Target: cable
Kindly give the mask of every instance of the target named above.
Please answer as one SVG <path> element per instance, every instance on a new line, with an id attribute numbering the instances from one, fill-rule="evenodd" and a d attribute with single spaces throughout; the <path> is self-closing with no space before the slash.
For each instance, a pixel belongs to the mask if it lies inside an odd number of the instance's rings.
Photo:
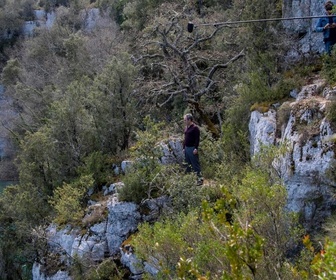
<path id="1" fill-rule="evenodd" d="M 192 32 L 194 27 L 201 26 L 215 26 L 215 27 L 223 25 L 227 25 L 245 23 L 263 22 L 276 21 L 294 20 L 303 19 L 309 19 L 327 17 L 332 17 L 336 16 L 336 15 L 320 15 L 318 16 L 312 16 L 296 17 L 280 18 L 260 19 L 251 20 L 235 21 L 220 22 L 216 23 L 212 23 L 194 24 L 191 22 L 188 23 L 188 32 Z"/>

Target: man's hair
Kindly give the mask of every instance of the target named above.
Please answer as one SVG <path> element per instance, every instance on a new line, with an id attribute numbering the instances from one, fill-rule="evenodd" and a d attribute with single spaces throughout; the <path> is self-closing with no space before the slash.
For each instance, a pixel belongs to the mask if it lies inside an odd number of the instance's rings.
<path id="1" fill-rule="evenodd" d="M 193 117 L 192 114 L 189 113 L 185 115 L 185 117 L 188 121 L 189 120 L 193 121 Z"/>
<path id="2" fill-rule="evenodd" d="M 325 9 L 328 10 L 332 10 L 333 6 L 334 5 L 332 1 L 327 1 L 324 6 L 325 6 Z"/>

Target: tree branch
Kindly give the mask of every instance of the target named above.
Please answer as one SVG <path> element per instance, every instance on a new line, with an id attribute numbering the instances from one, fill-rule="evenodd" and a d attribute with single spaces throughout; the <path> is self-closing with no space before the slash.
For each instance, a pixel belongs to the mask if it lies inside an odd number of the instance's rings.
<path id="1" fill-rule="evenodd" d="M 230 59 L 227 63 L 223 64 L 217 64 L 213 66 L 209 72 L 208 77 L 209 80 L 212 80 L 212 78 L 216 71 L 219 69 L 227 68 L 228 66 L 240 58 L 244 56 L 245 56 L 244 51 L 243 49 L 240 53 Z"/>

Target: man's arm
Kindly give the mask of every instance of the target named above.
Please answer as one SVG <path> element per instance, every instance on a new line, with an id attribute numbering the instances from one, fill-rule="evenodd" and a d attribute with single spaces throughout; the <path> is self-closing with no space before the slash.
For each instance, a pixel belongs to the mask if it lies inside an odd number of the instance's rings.
<path id="1" fill-rule="evenodd" d="M 323 23 L 324 19 L 322 18 L 320 18 L 315 28 L 315 31 L 318 32 L 323 32 L 324 30 L 328 24 L 326 25 Z"/>

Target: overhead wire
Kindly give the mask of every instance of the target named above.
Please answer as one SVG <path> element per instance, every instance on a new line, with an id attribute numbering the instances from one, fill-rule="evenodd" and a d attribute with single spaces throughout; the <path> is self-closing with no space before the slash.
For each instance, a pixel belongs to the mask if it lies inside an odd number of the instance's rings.
<path id="1" fill-rule="evenodd" d="M 191 32 L 193 31 L 193 28 L 200 26 L 212 26 L 216 27 L 224 25 L 240 24 L 249 23 L 265 22 L 274 21 L 279 21 L 294 20 L 307 19 L 311 19 L 325 17 L 332 17 L 336 16 L 336 15 L 318 15 L 316 16 L 308 16 L 296 17 L 276 18 L 261 19 L 243 20 L 233 21 L 221 22 L 209 23 L 205 23 L 195 24 L 191 22 L 188 23 L 188 31 Z"/>

